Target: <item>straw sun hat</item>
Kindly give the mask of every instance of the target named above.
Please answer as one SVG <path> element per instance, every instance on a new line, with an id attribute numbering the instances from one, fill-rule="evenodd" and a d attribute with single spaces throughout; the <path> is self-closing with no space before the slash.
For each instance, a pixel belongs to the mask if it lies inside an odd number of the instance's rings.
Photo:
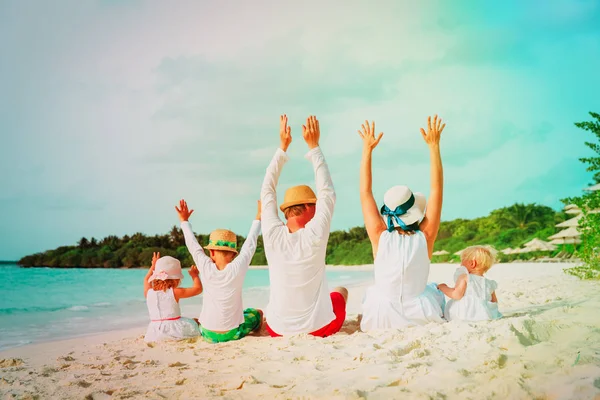
<path id="1" fill-rule="evenodd" d="M 426 198 L 422 193 L 416 192 L 413 193 L 407 186 L 399 185 L 388 189 L 384 196 L 384 205 L 381 210 L 381 214 L 388 217 L 386 223 L 391 220 L 394 227 L 403 227 L 398 223 L 396 218 L 400 219 L 405 226 L 409 226 L 423 219 L 426 205 Z M 390 228 L 389 223 L 387 228 Z"/>
<path id="2" fill-rule="evenodd" d="M 284 201 L 280 208 L 282 212 L 287 208 L 297 205 L 304 204 L 315 204 L 317 199 L 315 194 L 309 186 L 305 185 L 299 185 L 290 188 L 286 190 L 284 197 Z"/>
<path id="3" fill-rule="evenodd" d="M 184 279 L 181 268 L 181 264 L 179 260 L 173 257 L 169 256 L 165 256 L 160 258 L 156 262 L 154 271 L 148 281 L 149 282 L 156 280 L 179 279 Z"/>
<path id="4" fill-rule="evenodd" d="M 209 240 L 209 244 L 204 248 L 211 250 L 217 250 L 230 251 L 238 254 L 237 247 L 237 238 L 235 233 L 231 231 L 223 229 L 218 229 L 213 231 L 210 235 Z"/>

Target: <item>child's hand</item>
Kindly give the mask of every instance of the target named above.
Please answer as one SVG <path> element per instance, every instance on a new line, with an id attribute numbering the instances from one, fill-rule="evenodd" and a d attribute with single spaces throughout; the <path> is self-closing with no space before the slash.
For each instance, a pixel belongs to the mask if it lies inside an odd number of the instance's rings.
<path id="1" fill-rule="evenodd" d="M 188 221 L 194 210 L 189 210 L 186 202 L 182 199 L 181 201 L 180 199 L 180 207 L 179 209 L 176 205 L 175 208 L 179 216 L 181 222 L 183 222 Z"/>
<path id="2" fill-rule="evenodd" d="M 188 271 L 189 275 L 193 278 L 198 277 L 199 275 L 199 271 L 195 265 L 192 265 Z"/>
<path id="3" fill-rule="evenodd" d="M 444 283 L 437 285 L 437 289 L 440 290 L 445 287 L 446 287 L 448 286 Z"/>
<path id="4" fill-rule="evenodd" d="M 260 220 L 261 218 L 261 200 L 258 200 L 258 208 L 257 213 L 255 219 L 256 220 Z"/>
<path id="5" fill-rule="evenodd" d="M 160 257 L 160 252 L 154 252 L 153 255 L 152 262 L 150 270 L 153 274 L 155 267 L 156 263 Z"/>

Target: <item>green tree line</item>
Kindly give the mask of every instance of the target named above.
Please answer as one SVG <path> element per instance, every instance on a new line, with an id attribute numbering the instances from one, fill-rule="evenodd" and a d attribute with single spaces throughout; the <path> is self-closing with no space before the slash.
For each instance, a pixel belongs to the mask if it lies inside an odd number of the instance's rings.
<path id="1" fill-rule="evenodd" d="M 149 236 L 139 233 L 121 237 L 109 236 L 99 240 L 83 238 L 75 245 L 62 247 L 23 257 L 18 263 L 23 267 L 135 268 L 149 265 L 152 257 L 152 253 L 158 251 L 163 255 L 168 255 L 178 258 L 184 267 L 190 266 L 193 261 L 185 245 L 184 237 L 180 228 L 174 226 L 168 234 Z M 565 220 L 565 214 L 546 206 L 534 204 L 514 204 L 514 205 L 492 211 L 488 216 L 470 220 L 460 219 L 442 222 L 435 246 L 436 251 L 443 249 L 452 253 L 471 245 L 480 244 L 489 244 L 501 249 L 508 247 L 517 247 L 535 237 L 545 239 L 556 232 L 555 224 Z M 373 257 L 370 243 L 364 227 L 354 227 L 347 231 L 331 231 L 327 249 L 326 262 L 330 265 L 359 265 L 373 263 Z M 261 236 L 259 236 L 257 249 L 252 261 L 252 265 L 267 265 Z M 208 241 L 208 234 L 199 234 L 196 239 L 204 246 Z M 238 246 L 242 245 L 246 238 L 238 236 Z"/>

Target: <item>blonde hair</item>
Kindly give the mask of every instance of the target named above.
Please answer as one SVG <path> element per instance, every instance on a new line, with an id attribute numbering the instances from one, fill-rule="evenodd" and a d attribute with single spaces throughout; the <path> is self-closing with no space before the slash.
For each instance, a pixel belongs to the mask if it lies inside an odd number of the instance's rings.
<path id="1" fill-rule="evenodd" d="M 291 206 L 284 210 L 284 213 L 286 220 L 294 216 L 300 216 L 306 210 L 307 206 L 306 204 L 301 204 L 297 205 Z"/>
<path id="2" fill-rule="evenodd" d="M 166 290 L 171 288 L 175 288 L 179 285 L 180 281 L 179 279 L 168 279 L 164 280 L 154 280 L 152 283 L 152 289 L 155 291 L 166 291 Z"/>
<path id="3" fill-rule="evenodd" d="M 477 265 L 475 269 L 480 272 L 483 273 L 487 272 L 496 262 L 497 258 L 497 250 L 491 246 L 487 245 L 477 245 L 468 247 L 461 253 L 461 263 L 465 264 L 465 261 L 470 261 L 475 260 Z"/>

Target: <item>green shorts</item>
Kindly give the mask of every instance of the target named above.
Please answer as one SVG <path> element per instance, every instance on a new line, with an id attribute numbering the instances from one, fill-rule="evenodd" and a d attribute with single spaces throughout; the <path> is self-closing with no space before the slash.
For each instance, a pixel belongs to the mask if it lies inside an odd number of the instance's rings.
<path id="1" fill-rule="evenodd" d="M 259 327 L 261 323 L 261 317 L 259 312 L 257 309 L 249 308 L 244 310 L 244 322 L 236 328 L 224 333 L 217 333 L 201 327 L 201 333 L 204 340 L 210 343 L 215 343 L 224 342 L 241 339 Z"/>

